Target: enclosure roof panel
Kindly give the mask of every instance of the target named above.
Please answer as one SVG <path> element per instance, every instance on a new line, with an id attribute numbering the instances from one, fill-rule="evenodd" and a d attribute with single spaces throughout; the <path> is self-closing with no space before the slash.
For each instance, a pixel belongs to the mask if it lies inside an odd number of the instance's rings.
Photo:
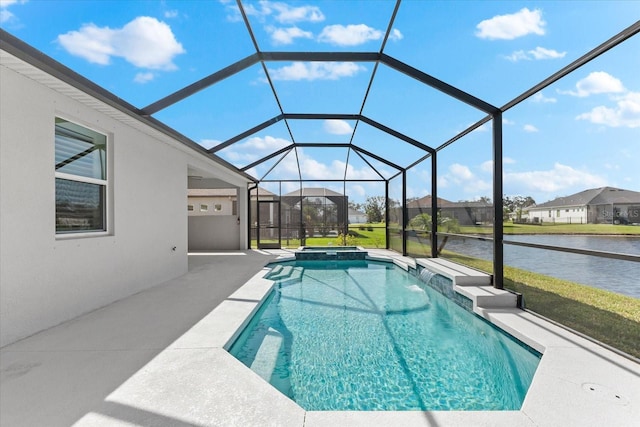
<path id="1" fill-rule="evenodd" d="M 307 164 L 349 180 L 365 176 L 359 169 L 364 163 L 379 177 L 386 179 L 428 158 L 468 133 L 489 131 L 491 118 L 525 101 L 533 106 L 573 105 L 572 118 L 586 125 L 616 127 L 616 139 L 632 141 L 639 117 L 633 108 L 640 86 L 637 75 L 640 3 L 624 1 L 549 2 L 540 7 L 524 2 L 432 2 L 367 0 L 290 2 L 258 1 L 215 1 L 111 2 L 62 0 L 54 2 L 3 2 L 2 48 L 19 57 L 28 57 L 56 77 L 199 150 L 233 171 L 249 174 L 254 181 L 270 178 L 297 180 L 314 175 Z M 520 126 L 515 138 L 526 140 L 526 133 L 539 131 L 550 117 L 540 108 L 535 114 L 536 124 L 505 117 L 503 124 L 511 135 L 511 127 Z M 510 163 L 511 173 L 531 176 L 539 172 L 524 163 Z M 610 185 L 627 181 L 618 171 L 608 168 Z M 580 70 L 550 90 L 549 85 L 596 59 L 604 59 Z M 610 120 L 598 123 L 604 112 Z"/>

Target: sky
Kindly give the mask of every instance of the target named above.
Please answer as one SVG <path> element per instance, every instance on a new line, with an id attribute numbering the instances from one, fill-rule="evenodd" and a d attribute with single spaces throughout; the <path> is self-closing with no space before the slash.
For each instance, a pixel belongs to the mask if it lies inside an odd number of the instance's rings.
<path id="1" fill-rule="evenodd" d="M 395 1 L 329 1 L 246 1 L 242 2 L 259 50 L 267 52 L 380 52 L 457 88 L 499 108 L 640 19 L 640 1 L 403 1 L 390 27 Z M 176 91 L 257 52 L 235 1 L 0 0 L 0 27 L 135 106 L 141 109 Z M 504 194 L 530 196 L 539 203 L 591 188 L 611 186 L 640 192 L 640 34 L 630 39 L 503 113 Z M 487 115 L 386 65 L 367 62 L 267 62 L 247 68 L 152 115 L 208 149 L 282 113 L 325 113 L 358 114 L 435 149 Z M 255 178 L 333 180 L 375 180 L 393 178 L 400 170 L 427 156 L 427 152 L 361 121 L 329 120 L 282 120 L 216 153 L 241 169 L 292 143 L 351 143 L 387 162 L 340 147 L 322 148 L 302 147 L 247 169 Z M 438 196 L 454 202 L 492 196 L 492 135 L 490 122 L 437 152 Z M 421 197 L 431 193 L 431 161 L 429 157 L 407 171 L 407 197 Z M 346 184 L 351 200 L 362 202 L 369 196 L 385 194 L 383 184 L 361 181 Z M 391 180 L 391 197 L 401 197 L 401 178 Z M 305 186 L 324 186 L 342 192 L 343 184 L 326 181 Z M 283 183 L 283 193 L 297 188 L 298 183 Z M 263 186 L 278 190 L 272 182 Z"/>

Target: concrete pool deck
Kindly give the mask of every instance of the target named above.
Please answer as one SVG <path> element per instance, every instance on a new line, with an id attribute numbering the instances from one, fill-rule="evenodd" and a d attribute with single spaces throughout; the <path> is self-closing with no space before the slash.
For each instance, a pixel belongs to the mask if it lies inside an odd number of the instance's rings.
<path id="1" fill-rule="evenodd" d="M 480 313 L 544 354 L 521 411 L 429 412 L 307 412 L 278 392 L 228 353 L 223 347 L 268 291 L 272 282 L 262 279 L 264 265 L 285 251 L 247 251 L 192 255 L 188 274 L 0 349 L 0 425 L 5 426 L 322 426 L 330 425 L 349 426 L 632 426 L 640 419 L 640 365 L 527 312 L 513 309 L 485 309 Z M 375 250 L 375 254 L 402 258 L 393 252 Z"/>

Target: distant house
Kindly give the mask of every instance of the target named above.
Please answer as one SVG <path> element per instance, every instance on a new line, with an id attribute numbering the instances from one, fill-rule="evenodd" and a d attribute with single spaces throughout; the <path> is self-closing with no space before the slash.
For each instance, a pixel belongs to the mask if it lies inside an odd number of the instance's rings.
<path id="1" fill-rule="evenodd" d="M 349 224 L 357 224 L 366 223 L 367 221 L 367 217 L 366 213 L 353 209 L 349 208 L 348 214 L 348 218 Z"/>
<path id="2" fill-rule="evenodd" d="M 443 216 L 457 219 L 460 225 L 477 225 L 493 222 L 493 204 L 483 201 L 474 201 L 452 202 L 438 197 L 437 202 L 439 212 Z M 409 220 L 422 213 L 432 214 L 431 209 L 432 197 L 429 195 L 407 203 L 408 217 Z"/>
<path id="3" fill-rule="evenodd" d="M 527 208 L 528 215 L 531 222 L 587 223 L 592 224 L 604 223 L 613 224 L 640 224 L 640 192 L 633 191 L 610 187 L 601 187 L 587 190 L 564 197 L 560 197 L 548 202 Z"/>

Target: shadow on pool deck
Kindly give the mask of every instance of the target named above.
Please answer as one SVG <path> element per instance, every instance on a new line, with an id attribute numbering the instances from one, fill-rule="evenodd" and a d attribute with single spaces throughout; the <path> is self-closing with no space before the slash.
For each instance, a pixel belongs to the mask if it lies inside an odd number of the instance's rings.
<path id="1" fill-rule="evenodd" d="M 193 425 L 174 418 L 104 400 L 115 390 L 241 286 L 276 255 L 245 250 L 241 255 L 236 252 L 189 256 L 189 270 L 187 274 L 106 306 L 0 349 L 0 426 L 71 426 L 91 412 L 98 412 L 109 419 L 145 425 L 185 426 Z"/>

